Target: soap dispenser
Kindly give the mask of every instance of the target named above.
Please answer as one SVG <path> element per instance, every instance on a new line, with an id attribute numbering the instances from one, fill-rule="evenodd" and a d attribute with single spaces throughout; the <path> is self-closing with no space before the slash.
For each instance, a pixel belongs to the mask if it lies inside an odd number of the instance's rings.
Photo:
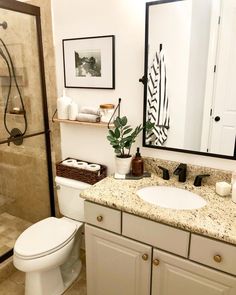
<path id="1" fill-rule="evenodd" d="M 143 174 L 144 169 L 144 165 L 143 160 L 141 156 L 139 147 L 138 146 L 136 154 L 132 160 L 132 165 L 131 163 L 132 169 L 132 174 L 135 176 L 142 176 Z"/>

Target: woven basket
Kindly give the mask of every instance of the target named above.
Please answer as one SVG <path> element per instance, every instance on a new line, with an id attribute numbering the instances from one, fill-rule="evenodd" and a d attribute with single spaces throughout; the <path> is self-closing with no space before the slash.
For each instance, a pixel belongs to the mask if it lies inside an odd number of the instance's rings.
<path id="1" fill-rule="evenodd" d="M 94 184 L 101 180 L 107 176 L 107 167 L 103 165 L 99 164 L 102 168 L 98 171 L 89 171 L 87 170 L 74 167 L 70 167 L 62 164 L 63 161 L 56 163 L 56 175 L 62 177 L 68 178 L 76 180 L 90 184 Z M 93 164 L 92 163 L 85 161 L 89 164 Z M 71 158 L 69 158 L 64 159 L 67 160 Z M 76 161 L 80 161 L 82 160 L 78 160 Z"/>

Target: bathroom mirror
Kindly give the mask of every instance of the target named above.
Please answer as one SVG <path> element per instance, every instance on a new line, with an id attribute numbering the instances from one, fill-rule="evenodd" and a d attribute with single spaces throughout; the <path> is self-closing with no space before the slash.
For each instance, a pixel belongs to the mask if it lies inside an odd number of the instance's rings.
<path id="1" fill-rule="evenodd" d="M 143 146 L 149 147 L 232 159 L 236 159 L 236 85 L 235 81 L 236 73 L 236 40 L 235 36 L 236 18 L 236 0 L 166 0 L 146 3 L 145 54 L 145 70 L 143 79 L 144 87 L 144 123 L 148 120 L 156 124 L 151 133 L 143 135 Z"/>

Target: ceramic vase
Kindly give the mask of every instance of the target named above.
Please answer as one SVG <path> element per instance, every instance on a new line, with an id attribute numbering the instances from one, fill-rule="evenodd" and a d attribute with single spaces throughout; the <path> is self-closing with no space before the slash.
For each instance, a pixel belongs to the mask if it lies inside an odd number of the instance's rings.
<path id="1" fill-rule="evenodd" d="M 117 156 L 115 158 L 116 173 L 124 175 L 129 173 L 131 168 L 131 166 L 132 156 L 131 156 L 124 158 Z"/>

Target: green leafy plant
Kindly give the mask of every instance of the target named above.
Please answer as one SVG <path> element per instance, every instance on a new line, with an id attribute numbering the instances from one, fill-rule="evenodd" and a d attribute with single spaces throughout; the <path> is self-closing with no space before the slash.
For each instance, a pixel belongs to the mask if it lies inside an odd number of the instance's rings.
<path id="1" fill-rule="evenodd" d="M 122 158 L 126 158 L 130 157 L 130 153 L 131 147 L 137 137 L 142 130 L 145 129 L 146 131 L 150 131 L 153 128 L 154 124 L 148 121 L 143 127 L 141 124 L 135 128 L 131 128 L 131 126 L 126 124 L 128 124 L 128 120 L 126 116 L 122 117 L 117 117 L 114 122 L 115 128 L 113 132 L 113 130 L 109 130 L 109 134 L 107 137 L 108 140 L 114 149 L 114 150 L 118 157 Z"/>

